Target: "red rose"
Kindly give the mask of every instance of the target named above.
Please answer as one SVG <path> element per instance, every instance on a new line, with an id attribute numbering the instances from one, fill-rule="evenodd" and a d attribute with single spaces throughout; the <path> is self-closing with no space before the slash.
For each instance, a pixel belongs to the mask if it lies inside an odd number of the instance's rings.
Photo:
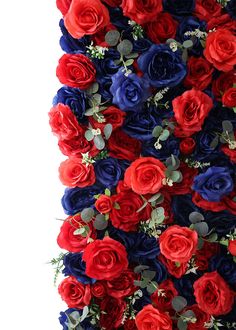
<path id="1" fill-rule="evenodd" d="M 94 41 L 94 44 L 99 46 L 101 47 L 105 47 L 109 48 L 110 46 L 105 40 L 106 33 L 112 30 L 116 30 L 116 27 L 110 23 L 109 24 L 100 30 L 95 34 L 92 37 L 92 41 Z"/>
<path id="2" fill-rule="evenodd" d="M 124 326 L 124 330 L 137 330 L 136 323 L 135 325 L 135 320 L 133 319 L 129 319 L 125 321 Z"/>
<path id="3" fill-rule="evenodd" d="M 160 311 L 149 304 L 144 307 L 137 315 L 135 320 L 138 330 L 148 330 L 152 329 L 159 330 L 172 330 L 172 321 L 168 314 L 166 313 L 160 312 Z"/>
<path id="4" fill-rule="evenodd" d="M 234 301 L 234 294 L 230 289 L 228 285 L 220 275 L 215 270 L 214 272 L 206 273 L 196 281 L 193 286 L 194 288 L 194 294 L 196 298 L 196 301 L 200 309 L 211 315 L 217 316 L 218 315 L 224 315 L 230 312 L 232 308 Z"/>
<path id="5" fill-rule="evenodd" d="M 236 24 L 235 20 L 231 20 L 233 19 L 227 14 L 225 14 L 217 17 L 212 17 L 207 23 L 207 31 L 214 30 L 212 29 L 217 29 L 221 28 L 229 30 L 233 33 L 234 32 L 236 28 Z"/>
<path id="6" fill-rule="evenodd" d="M 92 296 L 96 297 L 97 298 L 101 298 L 105 297 L 107 293 L 106 290 L 105 283 L 101 281 L 97 281 L 92 285 L 91 286 L 91 292 Z"/>
<path id="7" fill-rule="evenodd" d="M 200 309 L 197 304 L 195 304 L 191 306 L 188 306 L 184 312 L 188 310 L 190 310 L 194 312 L 196 318 L 196 322 L 193 323 L 189 322 L 188 325 L 187 329 L 190 330 L 206 330 L 205 323 L 209 323 L 211 318 L 211 315 L 208 314 Z"/>
<path id="8" fill-rule="evenodd" d="M 162 203 L 159 206 L 164 208 L 164 213 L 165 217 L 164 224 L 172 224 L 174 219 L 173 218 L 173 214 L 171 206 L 171 196 L 164 187 L 163 191 L 161 191 L 162 196 L 163 194 L 164 199 Z"/>
<path id="9" fill-rule="evenodd" d="M 59 168 L 59 176 L 61 181 L 65 186 L 72 187 L 79 187 L 81 188 L 89 186 L 94 184 L 96 180 L 94 169 L 93 165 L 88 165 L 84 164 L 80 158 L 70 158 L 62 162 Z"/>
<path id="10" fill-rule="evenodd" d="M 88 244 L 88 240 L 89 238 L 94 239 L 96 239 L 96 231 L 93 226 L 92 223 L 87 223 L 89 224 L 84 223 L 81 218 L 80 215 L 73 215 L 75 216 L 68 217 L 63 223 L 61 227 L 59 235 L 58 234 L 57 242 L 60 247 L 61 248 L 69 251 L 70 252 L 80 252 L 84 250 Z M 85 237 L 81 235 L 74 234 L 75 231 L 82 227 L 86 227 L 87 231 L 88 231 L 86 237 Z"/>
<path id="11" fill-rule="evenodd" d="M 116 189 L 117 193 L 123 192 L 132 191 L 131 188 L 130 188 L 125 184 L 123 180 L 120 180 L 117 185 Z"/>
<path id="12" fill-rule="evenodd" d="M 191 259 L 192 255 L 196 252 L 198 241 L 198 236 L 197 232 L 186 227 L 181 227 L 177 225 L 173 225 L 165 230 L 161 235 L 159 239 L 161 253 L 167 258 L 175 262 L 181 262 L 179 263 L 187 262 Z"/>
<path id="13" fill-rule="evenodd" d="M 186 138 L 182 140 L 181 139 L 180 146 L 180 150 L 183 155 L 187 155 L 191 154 L 194 150 L 196 145 L 196 143 L 194 139 L 190 137 Z"/>
<path id="14" fill-rule="evenodd" d="M 89 305 L 91 298 L 90 285 L 85 285 L 77 281 L 75 277 L 70 276 L 62 281 L 58 289 L 59 293 L 61 296 L 62 300 L 64 300 L 70 309 L 71 308 L 75 308 L 82 309 L 86 306 Z"/>
<path id="15" fill-rule="evenodd" d="M 182 263 L 178 264 L 177 263 L 170 260 L 166 258 L 162 255 L 161 254 L 158 258 L 165 266 L 167 269 L 168 273 L 175 277 L 176 278 L 181 278 L 186 272 L 188 267 L 187 262 Z"/>
<path id="16" fill-rule="evenodd" d="M 124 181 L 126 185 L 130 187 L 132 190 L 138 194 L 154 194 L 158 192 L 162 188 L 163 184 L 162 182 L 165 177 L 165 172 L 166 168 L 162 162 L 155 158 L 151 157 L 143 157 L 134 161 L 128 168 L 125 173 Z"/>
<path id="17" fill-rule="evenodd" d="M 63 15 L 63 16 L 68 12 L 70 5 L 72 1 L 73 0 L 56 0 L 56 4 L 58 9 L 60 10 Z"/>
<path id="18" fill-rule="evenodd" d="M 209 269 L 208 268 L 209 260 L 210 258 L 218 253 L 219 248 L 218 244 L 214 243 L 210 243 L 206 241 L 205 240 L 203 247 L 199 250 L 196 251 L 196 257 L 195 259 L 196 265 L 200 271 Z"/>
<path id="19" fill-rule="evenodd" d="M 121 5 L 122 1 L 123 0 L 102 0 L 103 2 L 107 4 L 111 7 L 117 7 Z"/>
<path id="20" fill-rule="evenodd" d="M 175 130 L 175 136 L 180 137 L 188 137 L 197 132 L 200 131 L 204 121 L 211 109 L 212 109 L 213 105 L 212 99 L 206 94 L 198 90 L 192 89 L 193 90 L 186 91 L 180 96 L 177 97 L 172 101 L 174 114 L 178 125 Z"/>
<path id="21" fill-rule="evenodd" d="M 80 128 L 80 131 L 77 136 L 72 139 L 66 140 L 59 140 L 58 144 L 60 149 L 63 154 L 69 157 L 82 157 L 81 154 L 84 153 L 89 153 L 89 156 L 92 157 L 96 156 L 99 152 L 99 150 L 97 149 L 92 141 L 87 141 L 84 135 L 85 131 L 83 128 Z"/>
<path id="22" fill-rule="evenodd" d="M 186 87 L 195 88 L 201 90 L 202 90 L 206 89 L 211 82 L 214 70 L 211 64 L 205 59 L 201 57 L 195 57 L 193 56 L 188 59 L 187 65 L 188 69 L 188 73 L 185 79 L 184 83 Z"/>
<path id="23" fill-rule="evenodd" d="M 100 305 L 101 314 L 100 317 L 100 328 L 108 330 L 111 330 L 116 329 L 120 327 L 123 320 L 123 316 L 126 306 L 126 302 L 121 299 L 117 299 L 112 297 L 107 296 L 107 297 L 103 299 Z"/>
<path id="24" fill-rule="evenodd" d="M 106 279 L 107 280 L 118 277 L 128 266 L 127 253 L 124 246 L 119 242 L 108 237 L 106 237 L 102 240 L 96 240 L 88 245 L 84 250 L 83 259 L 86 264 L 86 274 L 90 277 L 95 279 L 100 280 Z"/>
<path id="25" fill-rule="evenodd" d="M 151 212 L 151 208 L 148 204 L 144 209 L 139 212 L 136 212 L 144 205 L 143 199 L 137 194 L 131 191 L 124 191 L 112 196 L 113 207 L 110 214 L 110 219 L 113 226 L 127 232 L 137 230 L 137 227 L 140 221 L 145 221 L 149 219 Z"/>
<path id="26" fill-rule="evenodd" d="M 102 112 L 102 114 L 104 117 L 105 121 L 102 123 L 100 123 L 92 116 L 89 117 L 89 121 L 93 128 L 99 128 L 103 131 L 104 128 L 108 123 L 112 125 L 113 129 L 113 131 L 122 126 L 126 115 L 126 113 L 117 108 L 113 106 L 110 106 Z"/>
<path id="27" fill-rule="evenodd" d="M 232 254 L 230 255 L 236 256 L 236 240 L 229 240 L 228 251 Z"/>
<path id="28" fill-rule="evenodd" d="M 195 11 L 195 15 L 201 20 L 209 21 L 212 17 L 216 17 L 221 15 L 221 11 L 222 9 L 221 5 L 214 0 L 197 0 L 196 2 Z"/>
<path id="29" fill-rule="evenodd" d="M 110 156 L 113 157 L 120 159 L 125 159 L 130 161 L 134 161 L 135 160 L 140 156 L 141 150 L 141 143 L 139 140 L 132 138 L 123 131 L 119 129 L 119 130 L 114 131 L 108 141 L 108 148 Z"/>
<path id="30" fill-rule="evenodd" d="M 138 279 L 137 278 L 137 274 L 130 270 L 124 270 L 119 277 L 106 282 L 106 286 L 107 294 L 112 297 L 117 298 L 122 298 L 130 296 L 138 289 L 134 284 L 134 280 Z"/>
<path id="31" fill-rule="evenodd" d="M 95 206 L 98 211 L 99 212 L 103 214 L 109 213 L 112 209 L 112 201 L 111 197 L 104 195 L 100 195 L 98 199 L 96 201 Z"/>
<path id="32" fill-rule="evenodd" d="M 165 43 L 167 39 L 172 38 L 174 38 L 176 33 L 178 23 L 175 21 L 169 13 L 162 12 L 157 14 L 155 21 L 147 23 L 145 26 L 145 29 L 148 37 L 155 43 Z"/>
<path id="33" fill-rule="evenodd" d="M 175 287 L 173 283 L 170 279 L 167 279 L 160 284 L 157 291 L 151 295 L 151 299 L 154 306 L 155 307 L 160 311 L 163 312 L 172 310 L 172 301 L 174 297 L 178 295 L 178 292 Z"/>
<path id="34" fill-rule="evenodd" d="M 233 69 L 233 68 L 236 63 L 236 38 L 229 30 L 223 29 L 218 29 L 217 31 L 209 33 L 206 40 L 206 47 L 204 51 L 204 55 L 209 62 L 213 64 L 214 67 L 221 71 L 227 72 Z"/>
<path id="35" fill-rule="evenodd" d="M 193 203 L 199 207 L 205 210 L 213 211 L 214 212 L 218 212 L 226 209 L 226 207 L 223 201 L 223 200 L 219 202 L 210 202 L 202 198 L 201 195 L 196 192 L 194 192 L 192 198 Z"/>
<path id="36" fill-rule="evenodd" d="M 236 107 L 236 88 L 232 87 L 233 88 L 229 88 L 224 94 L 222 98 L 222 102 L 224 106 L 232 108 L 230 107 Z"/>
<path id="37" fill-rule="evenodd" d="M 139 24 L 142 24 L 150 22 L 156 19 L 157 14 L 161 12 L 163 7 L 162 6 L 162 0 L 123 0 L 122 3 L 121 8 L 122 6 L 124 16 L 126 16 L 130 18 Z"/>
<path id="38" fill-rule="evenodd" d="M 75 116 L 69 107 L 65 105 L 59 103 L 50 110 L 49 115 L 49 123 L 51 127 L 52 131 L 58 138 L 63 139 L 70 139 L 78 135 L 79 130 L 80 132 L 80 127 L 77 120 Z"/>
<path id="39" fill-rule="evenodd" d="M 218 78 L 213 80 L 212 90 L 214 94 L 214 95 L 218 101 L 221 101 L 223 95 L 228 89 L 232 87 L 235 82 L 236 84 L 236 74 L 233 70 L 225 73 L 221 73 L 219 77 Z"/>
<path id="40" fill-rule="evenodd" d="M 234 149 L 230 149 L 228 144 L 224 144 L 221 148 L 221 151 L 225 152 L 223 153 L 225 154 L 229 157 L 232 162 L 236 163 L 236 148 Z M 236 130 L 234 133 L 235 138 L 236 140 Z"/>
<path id="41" fill-rule="evenodd" d="M 65 25 L 68 31 L 74 38 L 79 39 L 85 35 L 92 35 L 94 34 L 104 27 L 109 24 L 110 21 L 108 8 L 102 4 L 100 0 L 72 0 L 71 5 L 67 13 L 64 18 Z"/>
<path id="42" fill-rule="evenodd" d="M 61 83 L 66 85 L 84 90 L 89 88 L 91 84 L 95 81 L 96 71 L 95 67 L 93 63 L 89 58 L 82 54 L 64 54 L 60 59 L 57 68 L 56 73 L 58 78 Z"/>

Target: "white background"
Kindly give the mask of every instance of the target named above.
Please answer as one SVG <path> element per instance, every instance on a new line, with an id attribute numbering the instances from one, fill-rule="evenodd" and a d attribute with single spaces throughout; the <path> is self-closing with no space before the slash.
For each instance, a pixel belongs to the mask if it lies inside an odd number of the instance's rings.
<path id="1" fill-rule="evenodd" d="M 14 0 L 10 1 L 1 1 L 0 36 L 0 183 L 0 246 L 1 250 L 0 265 L 0 329 L 49 330 L 61 329 L 57 319 L 60 311 L 67 307 L 61 301 L 56 289 L 53 285 L 53 271 L 51 266 L 46 264 L 53 257 L 58 255 L 60 251 L 56 244 L 56 239 L 61 223 L 54 218 L 64 216 L 61 206 L 60 201 L 64 188 L 59 181 L 57 170 L 60 163 L 63 158 L 57 146 L 57 141 L 50 131 L 47 114 L 51 106 L 51 100 L 60 86 L 55 74 L 57 62 L 62 53 L 58 43 L 60 35 L 58 23 L 61 16 L 55 5 L 55 0 Z"/>

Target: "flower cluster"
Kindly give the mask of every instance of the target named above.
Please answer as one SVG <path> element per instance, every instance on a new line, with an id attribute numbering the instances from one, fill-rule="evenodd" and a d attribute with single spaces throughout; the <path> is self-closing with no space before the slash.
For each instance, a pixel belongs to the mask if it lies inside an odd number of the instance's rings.
<path id="1" fill-rule="evenodd" d="M 61 202 L 67 218 L 63 222 L 57 240 L 59 247 L 65 251 L 51 261 L 56 267 L 56 275 L 62 273 L 65 277 L 57 290 L 69 308 L 59 318 L 63 330 L 122 329 L 126 330 L 215 329 L 235 329 L 236 249 L 236 121 L 236 38 L 235 1 L 199 0 L 57 0 L 57 6 L 63 16 L 59 24 L 62 32 L 60 44 L 64 52 L 58 63 L 56 74 L 62 85 L 53 100 L 53 106 L 49 113 L 50 126 L 58 141 L 59 148 L 66 158 L 59 167 L 59 178 L 66 189 Z"/>

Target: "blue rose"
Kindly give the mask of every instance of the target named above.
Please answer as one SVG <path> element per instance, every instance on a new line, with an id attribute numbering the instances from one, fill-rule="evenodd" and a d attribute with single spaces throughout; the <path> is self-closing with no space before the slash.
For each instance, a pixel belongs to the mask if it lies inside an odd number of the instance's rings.
<path id="1" fill-rule="evenodd" d="M 185 195 L 176 195 L 172 197 L 172 201 L 171 206 L 175 221 L 178 225 L 183 226 L 189 227 L 191 224 L 190 220 L 189 222 L 189 217 L 190 213 L 194 212 L 198 212 L 202 213 L 198 207 L 192 202 L 192 196 L 191 194 L 187 194 Z"/>
<path id="2" fill-rule="evenodd" d="M 168 45 L 159 44 L 161 45 L 154 45 L 146 52 L 139 57 L 138 62 L 139 67 L 144 74 L 144 78 L 148 80 L 152 86 L 159 88 L 168 87 L 173 87 L 178 85 L 184 78 L 186 74 L 186 64 L 182 60 L 180 53 L 177 51 L 173 52 Z"/>
<path id="3" fill-rule="evenodd" d="M 97 74 L 97 76 L 98 82 L 100 78 L 106 77 L 106 78 L 110 77 L 116 73 L 119 69 L 119 66 L 115 64 L 115 62 L 114 61 L 119 59 L 121 57 L 120 56 L 119 52 L 113 49 L 108 49 L 110 50 L 106 51 L 103 59 L 93 59 L 94 65 L 95 63 Z"/>
<path id="4" fill-rule="evenodd" d="M 53 105 L 55 105 L 59 103 L 62 103 L 70 107 L 70 108 L 73 112 L 79 121 L 83 121 L 87 118 L 84 115 L 86 108 L 86 97 L 85 93 L 75 88 L 72 88 L 65 86 L 58 90 L 56 96 L 55 96 L 53 101 Z"/>
<path id="5" fill-rule="evenodd" d="M 215 202 L 219 202 L 223 196 L 227 195 L 233 190 L 234 186 L 230 173 L 228 169 L 223 167 L 218 167 L 214 166 L 216 167 L 211 167 L 207 169 L 207 171 L 201 174 L 197 175 L 194 179 L 194 181 L 192 189 L 200 194 L 205 200 Z"/>
<path id="6" fill-rule="evenodd" d="M 229 15 L 234 19 L 236 19 L 236 0 L 231 0 L 228 2 L 227 3 L 226 9 Z"/>
<path id="7" fill-rule="evenodd" d="M 129 19 L 123 15 L 123 12 L 121 8 L 117 7 L 109 7 L 109 11 L 111 23 L 119 29 L 123 30 L 122 31 L 127 29 L 131 27 L 130 26 L 128 23 Z"/>
<path id="8" fill-rule="evenodd" d="M 224 278 L 227 283 L 235 287 L 236 289 L 236 264 L 233 260 L 233 257 L 228 255 L 215 255 L 217 256 L 212 257 L 209 265 L 210 271 L 215 271 L 216 269 L 218 273 Z"/>
<path id="9" fill-rule="evenodd" d="M 157 158 L 162 161 L 164 161 L 172 154 L 178 157 L 180 152 L 179 151 L 179 140 L 175 138 L 171 137 L 170 137 L 165 141 L 161 142 L 162 148 L 160 149 L 156 149 L 154 145 L 157 139 L 153 139 L 148 141 L 143 144 L 142 153 L 143 156 L 147 157 L 151 156 Z"/>
<path id="10" fill-rule="evenodd" d="M 219 238 L 223 237 L 229 233 L 229 232 L 235 230 L 236 216 L 226 211 L 221 211 L 223 212 L 206 212 L 205 215 L 205 219 L 209 226 L 210 230 L 212 229 L 218 234 Z"/>
<path id="11" fill-rule="evenodd" d="M 96 280 L 89 277 L 85 274 L 85 263 L 82 259 L 82 253 L 69 253 L 67 254 L 66 254 L 63 260 L 64 265 L 63 274 L 66 276 L 74 276 L 80 282 L 84 284 L 92 284 L 96 282 Z"/>
<path id="12" fill-rule="evenodd" d="M 67 53 L 72 53 L 76 52 L 77 53 L 81 53 L 85 54 L 87 52 L 87 48 L 85 47 L 89 46 L 90 42 L 89 37 L 86 36 L 80 39 L 76 39 L 74 38 L 70 35 L 65 27 L 63 19 L 61 19 L 59 25 L 62 33 L 62 37 L 60 39 L 60 45 L 63 51 L 64 51 Z"/>
<path id="13" fill-rule="evenodd" d="M 195 7 L 195 0 L 183 0 L 179 1 L 173 0 L 163 0 L 163 6 L 164 10 L 172 14 L 173 15 L 180 16 L 189 15 L 194 11 Z"/>
<path id="14" fill-rule="evenodd" d="M 99 183 L 108 188 L 111 188 L 117 185 L 119 181 L 123 178 L 124 171 L 126 167 L 128 167 L 129 164 L 127 162 L 127 166 L 121 166 L 126 164 L 125 163 L 121 161 L 117 160 L 119 159 L 109 157 L 105 159 L 97 161 L 94 167 L 97 180 Z"/>
<path id="15" fill-rule="evenodd" d="M 140 53 L 147 51 L 148 51 L 153 44 L 150 40 L 145 38 L 140 38 L 142 39 L 139 39 L 133 42 L 133 52 L 137 52 Z"/>
<path id="16" fill-rule="evenodd" d="M 187 301 L 189 306 L 196 303 L 194 293 L 193 285 L 195 281 L 199 278 L 199 276 L 192 273 L 191 274 L 185 275 L 182 278 L 178 279 L 174 279 L 174 284 L 180 296 L 183 296 Z"/>
<path id="17" fill-rule="evenodd" d="M 74 188 L 70 189 L 68 188 L 66 189 L 63 197 L 62 198 L 62 204 L 64 211 L 67 215 L 73 215 L 77 213 L 82 211 L 84 208 L 88 208 L 93 206 L 95 202 L 95 200 L 94 196 L 98 194 L 101 194 L 104 190 L 104 188 L 98 185 L 93 185 L 93 186 L 82 188 Z"/>
<path id="18" fill-rule="evenodd" d="M 131 111 L 136 112 L 141 109 L 143 104 L 148 98 L 150 96 L 149 85 L 146 80 L 137 76 L 136 74 L 132 73 L 127 76 L 124 73 L 121 68 L 112 78 L 112 84 L 110 90 L 113 96 L 113 103 L 117 105 L 121 110 L 127 111 Z"/>
<path id="19" fill-rule="evenodd" d="M 69 322 L 69 318 L 68 318 L 70 315 L 73 316 L 72 312 L 73 313 L 79 313 L 79 316 L 82 316 L 82 312 L 83 311 L 72 308 L 70 308 L 65 311 L 60 313 L 59 321 L 62 326 L 63 326 L 63 330 L 69 330 L 69 326 L 68 328 Z M 82 328 L 84 330 L 97 330 L 99 329 L 95 326 L 92 326 L 91 323 L 91 319 L 87 318 L 82 322 L 80 324 L 80 328 L 79 326 L 74 329 L 74 330 L 78 330 Z"/>
<path id="20" fill-rule="evenodd" d="M 215 137 L 215 133 L 213 132 L 204 130 L 198 133 L 195 142 L 196 140 L 196 147 L 193 156 L 193 158 L 200 161 L 201 162 L 210 162 L 215 159 L 217 160 L 218 159 L 219 161 L 219 156 L 222 156 L 219 150 L 220 146 L 219 145 L 214 148 L 211 148 L 210 146 L 212 142 Z"/>
<path id="21" fill-rule="evenodd" d="M 234 112 L 230 109 L 226 107 L 225 106 L 222 112 L 222 104 L 216 104 L 216 106 L 210 111 L 209 115 L 206 119 L 204 125 L 204 130 L 217 132 L 221 133 L 222 131 L 222 122 L 226 120 L 230 121 L 235 129 L 236 129 L 236 117 Z"/>
<path id="22" fill-rule="evenodd" d="M 164 265 L 158 260 L 157 259 L 143 260 L 141 258 L 140 263 L 141 264 L 147 266 L 149 266 L 149 270 L 157 272 L 156 273 L 154 280 L 158 283 L 160 284 L 162 282 L 167 279 L 168 274 L 166 269 Z"/>
<path id="23" fill-rule="evenodd" d="M 108 77 L 100 77 L 98 78 L 99 86 L 99 94 L 101 94 L 102 98 L 104 101 L 108 101 L 112 102 L 112 97 L 113 97 L 110 91 L 110 90 L 112 83 L 112 79 Z"/>

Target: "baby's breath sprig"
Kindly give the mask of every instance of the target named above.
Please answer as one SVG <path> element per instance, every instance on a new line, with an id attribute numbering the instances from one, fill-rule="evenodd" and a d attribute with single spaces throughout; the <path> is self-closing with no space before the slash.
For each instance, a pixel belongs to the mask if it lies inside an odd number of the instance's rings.
<path id="1" fill-rule="evenodd" d="M 82 163 L 86 164 L 86 166 L 90 166 L 88 165 L 95 163 L 95 159 L 94 161 L 93 159 L 90 155 L 89 157 L 89 152 L 85 153 L 80 154 L 82 155 Z"/>
<path id="2" fill-rule="evenodd" d="M 108 48 L 99 46 L 94 46 L 93 40 L 90 45 L 85 48 L 89 49 L 87 50 L 87 54 L 88 52 L 92 58 L 103 59 L 104 59 L 105 53 L 107 50 L 108 52 Z"/>
<path id="3" fill-rule="evenodd" d="M 129 19 L 128 23 L 133 29 L 132 35 L 134 40 L 137 41 L 139 39 L 143 38 L 144 36 L 144 31 L 142 27 L 143 26 L 141 26 L 134 21 L 130 20 Z"/>

